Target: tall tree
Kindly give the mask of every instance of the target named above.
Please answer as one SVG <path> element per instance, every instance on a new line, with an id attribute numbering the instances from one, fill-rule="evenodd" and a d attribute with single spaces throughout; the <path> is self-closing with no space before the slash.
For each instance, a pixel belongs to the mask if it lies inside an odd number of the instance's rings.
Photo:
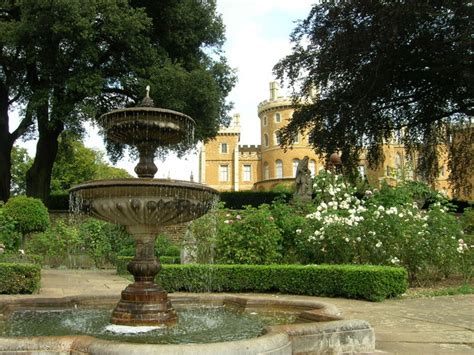
<path id="1" fill-rule="evenodd" d="M 95 0 L 74 1 L 62 0 L 5 0 L 1 6 L 0 13 L 15 14 L 15 27 L 10 42 L 3 45 L 3 35 L 0 42 L 6 53 L 14 53 L 15 48 L 20 48 L 17 60 L 21 64 L 14 73 L 24 79 L 24 105 L 31 121 L 35 121 L 39 136 L 34 162 L 27 174 L 27 194 L 47 200 L 54 161 L 58 151 L 58 137 L 64 130 L 81 131 L 81 123 L 112 108 L 135 104 L 141 100 L 146 84 L 152 84 L 155 102 L 159 105 L 184 111 L 198 120 L 197 138 L 207 139 L 216 133 L 219 123 L 226 121 L 229 107 L 225 102 L 225 98 L 235 82 L 235 77 L 223 58 L 220 48 L 224 38 L 222 21 L 215 11 L 215 1 L 184 0 L 179 2 L 167 0 L 157 1 Z M 6 159 L 5 169 L 9 174 L 10 164 Z M 0 157 L 5 154 L 0 148 Z M 11 100 L 12 92 L 6 96 Z"/>
<path id="2" fill-rule="evenodd" d="M 279 80 L 287 80 L 292 89 L 296 110 L 290 123 L 283 131 L 282 143 L 290 146 L 294 131 L 309 130 L 309 139 L 318 153 L 329 154 L 338 150 L 342 152 L 343 164 L 352 169 L 356 166 L 361 152 L 365 150 L 373 168 L 383 160 L 382 145 L 397 131 L 403 132 L 402 140 L 409 154 L 418 153 L 418 172 L 429 182 L 434 180 L 438 173 L 438 160 L 443 146 L 448 147 L 451 170 L 451 181 L 456 191 L 468 184 L 467 177 L 474 163 L 473 145 L 474 131 L 472 127 L 473 101 L 472 49 L 473 7 L 468 0 L 422 1 L 375 1 L 353 0 L 336 2 L 323 2 L 313 6 L 308 17 L 297 26 L 291 36 L 293 51 L 273 68 Z"/>
<path id="3" fill-rule="evenodd" d="M 9 113 L 11 107 L 16 105 L 23 104 L 28 91 L 25 85 L 25 62 L 20 59 L 22 55 L 22 50 L 17 40 L 17 35 L 19 27 L 19 12 L 11 5 L 11 1 L 2 1 L 0 4 L 0 201 L 6 201 L 9 197 L 10 193 L 11 171 L 10 169 L 13 146 L 16 140 L 27 132 L 32 127 L 33 123 L 31 108 L 23 111 L 23 118 L 18 126 L 10 132 L 11 127 Z"/>

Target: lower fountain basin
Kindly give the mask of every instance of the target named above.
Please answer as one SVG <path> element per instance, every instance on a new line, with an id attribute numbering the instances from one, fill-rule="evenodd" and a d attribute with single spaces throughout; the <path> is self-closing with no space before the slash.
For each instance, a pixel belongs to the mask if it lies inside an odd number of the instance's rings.
<path id="1" fill-rule="evenodd" d="M 172 354 L 282 354 L 320 354 L 350 352 L 370 352 L 374 350 L 375 339 L 373 330 L 366 321 L 352 320 L 342 320 L 339 311 L 334 306 L 314 300 L 290 300 L 268 295 L 244 295 L 234 296 L 218 294 L 182 295 L 173 294 L 169 296 L 177 310 L 215 307 L 233 310 L 237 314 L 243 314 L 244 321 L 240 326 L 249 328 L 253 327 L 252 323 L 244 323 L 258 314 L 278 313 L 283 315 L 284 324 L 275 323 L 255 329 L 244 329 L 244 333 L 248 331 L 247 339 L 227 341 L 226 336 L 222 339 L 214 338 L 209 343 L 197 344 L 188 342 L 181 344 L 138 344 L 127 340 L 127 336 L 119 340 L 108 340 L 88 335 L 61 334 L 57 336 L 23 336 L 7 337 L 0 332 L 0 352 L 38 354 L 46 352 L 53 354 L 81 353 L 90 354 L 140 354 L 149 353 Z M 24 299 L 8 302 L 0 302 L 0 323 L 8 323 L 15 312 L 21 311 L 86 309 L 90 313 L 94 308 L 99 312 L 103 312 L 104 307 L 110 307 L 118 300 L 114 297 L 69 297 L 60 299 Z"/>
<path id="2" fill-rule="evenodd" d="M 196 219 L 204 214 L 215 204 L 218 195 L 217 191 L 202 184 L 168 179 L 113 179 L 91 181 L 75 186 L 70 190 L 71 198 L 71 209 L 77 212 L 83 211 L 90 212 L 93 216 L 109 222 L 126 226 L 134 226 L 141 225 L 162 227 L 168 225 L 181 223 Z"/>

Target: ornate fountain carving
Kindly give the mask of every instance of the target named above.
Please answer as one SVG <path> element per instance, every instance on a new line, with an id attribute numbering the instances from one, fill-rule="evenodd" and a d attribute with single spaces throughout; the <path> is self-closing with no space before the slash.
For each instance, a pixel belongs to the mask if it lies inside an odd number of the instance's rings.
<path id="1" fill-rule="evenodd" d="M 155 238 L 163 226 L 190 221 L 206 213 L 216 201 L 217 191 L 199 183 L 172 180 L 152 179 L 158 170 L 154 162 L 154 156 L 158 147 L 191 142 L 195 123 L 190 117 L 178 112 L 154 107 L 147 87 L 147 95 L 139 107 L 111 111 L 101 117 L 101 123 L 109 140 L 138 147 L 140 158 L 135 170 L 140 179 L 121 179 L 90 181 L 74 187 L 70 190 L 71 196 L 71 209 L 77 211 L 86 211 L 100 219 L 125 226 L 135 240 L 136 248 L 135 256 L 127 268 L 134 277 L 135 282 L 129 285 L 121 294 L 121 299 L 112 313 L 112 323 L 124 325 L 169 325 L 177 322 L 177 316 L 167 296 L 167 292 L 153 281 L 161 267 L 154 253 Z"/>

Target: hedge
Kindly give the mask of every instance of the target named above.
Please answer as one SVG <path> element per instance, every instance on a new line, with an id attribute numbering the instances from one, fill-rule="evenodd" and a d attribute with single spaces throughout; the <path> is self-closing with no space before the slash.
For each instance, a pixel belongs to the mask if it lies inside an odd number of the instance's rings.
<path id="1" fill-rule="evenodd" d="M 292 198 L 293 194 L 291 193 L 286 193 L 267 191 L 239 191 L 235 192 L 220 192 L 220 201 L 223 202 L 225 207 L 231 209 L 243 209 L 243 206 L 250 205 L 253 207 L 257 207 L 263 204 L 270 204 L 278 197 L 283 197 L 284 200 L 288 202 Z"/>
<path id="2" fill-rule="evenodd" d="M 122 275 L 129 274 L 127 267 L 128 263 L 134 258 L 131 256 L 118 256 L 116 260 L 116 266 L 117 274 Z M 163 264 L 180 264 L 181 261 L 179 256 L 160 256 L 160 263 Z"/>
<path id="3" fill-rule="evenodd" d="M 40 287 L 41 274 L 40 273 L 41 270 L 39 265 L 31 264 L 1 263 L 0 264 L 0 294 L 24 294 L 28 293 L 30 294 L 36 292 Z"/>
<path id="4" fill-rule="evenodd" d="M 168 291 L 203 292 L 278 292 L 282 293 L 315 296 L 339 297 L 377 301 L 381 301 L 387 298 L 399 296 L 405 292 L 408 286 L 406 269 L 393 267 L 362 265 L 222 265 L 187 264 L 185 265 L 164 265 L 156 280 Z"/>

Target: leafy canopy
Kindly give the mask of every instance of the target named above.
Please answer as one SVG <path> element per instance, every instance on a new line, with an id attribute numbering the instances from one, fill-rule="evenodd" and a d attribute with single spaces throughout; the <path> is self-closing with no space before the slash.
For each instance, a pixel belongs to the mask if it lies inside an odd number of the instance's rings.
<path id="1" fill-rule="evenodd" d="M 361 152 L 366 151 L 372 168 L 383 161 L 382 145 L 393 137 L 393 133 L 400 132 L 408 154 L 417 158 L 417 172 L 428 181 L 433 181 L 437 175 L 441 145 L 447 145 L 452 182 L 457 190 L 469 183 L 465 181 L 474 163 L 473 145 L 474 137 L 471 118 L 473 110 L 472 45 L 471 37 L 473 8 L 467 0 L 425 1 L 375 1 L 354 0 L 335 2 L 324 2 L 314 5 L 307 18 L 298 25 L 290 37 L 293 44 L 292 53 L 281 60 L 273 69 L 279 80 L 286 80 L 292 89 L 296 110 L 290 123 L 283 131 L 282 144 L 289 147 L 295 131 L 308 130 L 310 142 L 318 153 L 325 155 L 340 150 L 344 165 L 352 169 L 356 167 Z"/>

